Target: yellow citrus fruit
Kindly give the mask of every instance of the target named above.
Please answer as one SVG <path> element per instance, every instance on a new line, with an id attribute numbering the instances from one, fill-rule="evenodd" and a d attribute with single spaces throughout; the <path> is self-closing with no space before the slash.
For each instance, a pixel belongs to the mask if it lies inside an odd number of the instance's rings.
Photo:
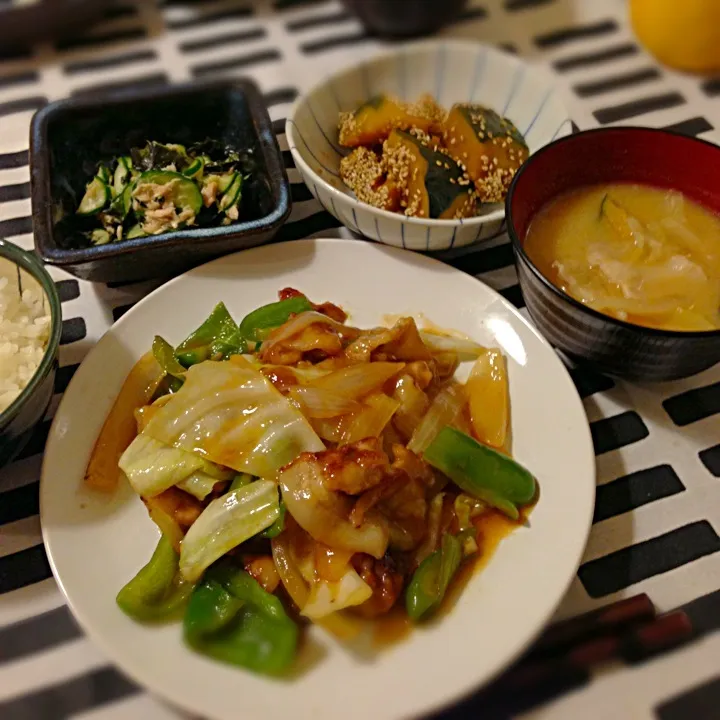
<path id="1" fill-rule="evenodd" d="M 667 65 L 680 70 L 695 72 L 705 72 L 720 70 L 720 0 L 630 0 L 631 21 L 638 38 L 652 54 Z"/>

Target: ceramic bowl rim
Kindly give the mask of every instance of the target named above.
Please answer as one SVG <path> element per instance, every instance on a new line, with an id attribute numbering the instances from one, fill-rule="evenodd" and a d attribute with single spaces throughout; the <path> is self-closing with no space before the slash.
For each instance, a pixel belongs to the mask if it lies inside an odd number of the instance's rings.
<path id="1" fill-rule="evenodd" d="M 50 308 L 50 331 L 44 353 L 40 363 L 32 376 L 26 385 L 8 407 L 0 413 L 0 425 L 3 425 L 17 416 L 22 407 L 34 392 L 52 367 L 59 347 L 62 329 L 62 315 L 61 304 L 55 283 L 43 265 L 41 261 L 33 252 L 27 251 L 15 244 L 4 239 L 0 239 L 0 257 L 7 259 L 27 272 L 39 283 L 48 301 Z"/>
<path id="2" fill-rule="evenodd" d="M 627 331 L 631 331 L 652 337 L 659 337 L 676 340 L 681 339 L 716 338 L 720 339 L 720 329 L 687 331 L 658 329 L 635 324 L 604 314 L 577 300 L 553 284 L 537 267 L 526 252 L 514 224 L 511 211 L 513 200 L 517 195 L 521 198 L 517 190 L 520 181 L 525 170 L 541 155 L 553 152 L 564 143 L 575 141 L 585 142 L 585 138 L 603 134 L 629 135 L 651 133 L 660 136 L 671 136 L 681 138 L 689 142 L 696 142 L 706 146 L 707 152 L 717 152 L 720 160 L 720 146 L 705 140 L 693 137 L 674 131 L 656 128 L 647 128 L 635 126 L 614 126 L 609 128 L 596 128 L 575 133 L 557 139 L 541 148 L 530 156 L 519 169 L 513 179 L 505 201 L 506 228 L 515 253 L 517 266 L 519 256 L 523 260 L 536 278 L 557 297 L 569 304 L 574 309 L 591 317 Z M 683 187 L 679 184 L 672 187 L 681 192 Z"/>
<path id="3" fill-rule="evenodd" d="M 306 173 L 313 183 L 319 183 L 335 198 L 346 204 L 354 210 L 360 210 L 377 216 L 427 228 L 438 227 L 457 228 L 461 226 L 475 227 L 504 219 L 506 214 L 504 202 L 492 204 L 498 206 L 489 213 L 468 218 L 448 219 L 418 218 L 377 208 L 361 201 L 337 189 L 309 166 L 298 150 L 295 133 L 295 118 L 299 109 L 315 92 L 339 79 L 346 74 L 370 64 L 406 54 L 418 50 L 426 50 L 440 47 L 472 50 L 476 52 L 483 48 L 488 52 L 496 54 L 517 67 L 524 66 L 529 73 L 541 72 L 539 68 L 515 55 L 488 43 L 465 40 L 445 39 L 424 39 L 405 43 L 399 48 L 376 53 L 361 61 L 325 76 L 308 90 L 300 95 L 293 104 L 286 120 L 285 131 L 292 156 L 304 180 Z M 561 128 L 572 121 L 565 104 L 559 95 L 566 117 Z M 559 90 L 559 84 L 552 83 L 553 90 Z M 573 133 L 570 125 L 568 134 L 560 137 L 565 137 Z"/>
<path id="4" fill-rule="evenodd" d="M 32 215 L 38 253 L 44 262 L 60 267 L 103 261 L 145 250 L 173 249 L 199 242 L 215 242 L 230 238 L 245 237 L 279 228 L 287 220 L 292 208 L 289 183 L 270 118 L 256 83 L 250 79 L 244 78 L 185 82 L 158 88 L 125 88 L 90 97 L 71 97 L 48 104 L 34 115 L 31 122 L 30 135 Z M 47 129 L 49 121 L 59 113 L 75 110 L 91 111 L 116 106 L 204 93 L 213 91 L 239 92 L 244 96 L 248 106 L 248 116 L 256 134 L 269 181 L 277 197 L 270 212 L 262 217 L 226 226 L 199 228 L 189 228 L 104 245 L 79 248 L 61 248 L 54 238 L 54 228 L 44 207 L 35 207 L 46 200 L 51 173 Z"/>

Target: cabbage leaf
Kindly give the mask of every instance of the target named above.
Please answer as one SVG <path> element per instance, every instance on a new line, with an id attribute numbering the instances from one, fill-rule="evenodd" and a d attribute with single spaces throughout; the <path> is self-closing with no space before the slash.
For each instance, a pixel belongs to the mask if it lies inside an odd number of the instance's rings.
<path id="1" fill-rule="evenodd" d="M 142 432 L 131 443 L 120 458 L 119 467 L 127 477 L 134 490 L 140 495 L 147 498 L 153 497 L 178 484 L 197 473 L 202 473 L 213 479 L 213 484 L 218 481 L 231 479 L 233 473 L 217 467 L 199 455 L 170 446 L 158 441 Z"/>
<path id="2" fill-rule="evenodd" d="M 303 452 L 318 452 L 324 450 L 324 445 L 302 413 L 272 385 L 267 378 L 242 357 L 234 356 L 225 362 L 206 361 L 188 368 L 185 383 L 149 421 L 144 433 L 158 441 L 200 455 L 211 462 L 259 477 L 269 478 Z"/>
<path id="3" fill-rule="evenodd" d="M 271 526 L 280 515 L 279 496 L 277 486 L 270 480 L 258 480 L 229 492 L 211 502 L 203 511 L 187 532 L 182 542 L 180 556 L 180 571 L 186 580 L 193 582 L 199 579 L 206 568 L 228 552 L 253 536 Z"/>

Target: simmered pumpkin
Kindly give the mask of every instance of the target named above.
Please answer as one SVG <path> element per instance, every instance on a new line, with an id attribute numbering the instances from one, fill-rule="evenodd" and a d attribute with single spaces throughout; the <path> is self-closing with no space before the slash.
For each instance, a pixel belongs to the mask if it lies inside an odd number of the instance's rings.
<path id="1" fill-rule="evenodd" d="M 474 182 L 481 202 L 499 202 L 503 200 L 515 173 L 528 156 L 528 148 L 522 135 L 512 123 L 492 110 L 480 105 L 464 103 L 454 105 L 444 123 L 444 141 L 450 155 L 463 165 Z"/>
<path id="2" fill-rule="evenodd" d="M 480 203 L 494 203 L 502 201 L 517 170 L 529 155 L 523 136 L 511 122 L 494 111 L 481 105 L 465 103 L 455 105 L 449 113 L 439 105 L 431 95 L 425 94 L 413 103 L 407 103 L 389 95 L 377 95 L 353 112 L 340 114 L 339 142 L 353 151 L 340 162 L 340 175 L 359 200 L 375 207 L 412 216 L 442 219 L 472 217 Z"/>
<path id="3" fill-rule="evenodd" d="M 423 96 L 418 103 L 408 104 L 387 95 L 378 95 L 363 104 L 354 112 L 341 114 L 339 126 L 339 142 L 342 146 L 351 147 L 379 145 L 387 138 L 393 129 L 407 130 L 414 128 L 427 133 L 438 132 L 442 130 L 443 111 L 430 96 Z"/>
<path id="4" fill-rule="evenodd" d="M 476 208 L 476 193 L 470 180 L 459 165 L 449 156 L 423 144 L 418 137 L 400 130 L 393 130 L 383 146 L 387 175 L 401 190 L 406 215 L 425 218 L 444 219 L 460 218 L 474 216 Z"/>
<path id="5" fill-rule="evenodd" d="M 383 162 L 373 150 L 361 146 L 356 148 L 340 162 L 340 172 L 342 180 L 353 190 L 359 200 L 375 207 L 390 211 L 400 210 L 401 196 L 400 188 L 387 177 Z"/>

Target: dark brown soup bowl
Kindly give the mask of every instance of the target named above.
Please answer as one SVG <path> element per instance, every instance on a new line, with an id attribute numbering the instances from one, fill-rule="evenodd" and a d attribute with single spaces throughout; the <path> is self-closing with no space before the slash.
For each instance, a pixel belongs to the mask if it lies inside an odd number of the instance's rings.
<path id="1" fill-rule="evenodd" d="M 410 37 L 434 33 L 457 16 L 467 3 L 466 0 L 342 0 L 348 9 L 355 13 L 369 31 L 382 36 L 397 37 Z"/>
<path id="2" fill-rule="evenodd" d="M 563 138 L 534 153 L 515 176 L 506 201 L 507 226 L 513 247 L 520 285 L 530 316 L 542 334 L 555 346 L 574 360 L 591 363 L 600 371 L 635 381 L 668 381 L 686 377 L 707 369 L 720 361 L 720 331 L 685 332 L 654 329 L 631 324 L 598 312 L 574 299 L 554 285 L 539 271 L 525 251 L 524 243 L 531 221 L 545 204 L 567 191 L 584 186 L 603 183 L 635 183 L 675 190 L 720 215 L 720 147 L 697 139 L 662 130 L 629 127 L 592 130 Z"/>

